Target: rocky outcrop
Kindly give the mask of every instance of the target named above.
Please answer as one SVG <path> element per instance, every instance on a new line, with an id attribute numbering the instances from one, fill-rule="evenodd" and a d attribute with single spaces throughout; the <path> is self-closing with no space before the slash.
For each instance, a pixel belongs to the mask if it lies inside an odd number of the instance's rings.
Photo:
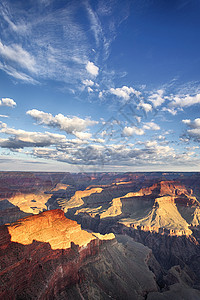
<path id="1" fill-rule="evenodd" d="M 148 293 L 155 292 L 159 290 L 155 280 L 155 276 L 149 269 L 149 265 L 157 264 L 151 254 L 151 250 L 141 244 L 136 243 L 130 237 L 122 236 L 118 236 L 116 240 L 113 234 L 104 236 L 82 230 L 79 224 L 71 220 L 66 219 L 63 212 L 59 210 L 53 210 L 22 219 L 15 223 L 6 225 L 0 227 L 0 299 L 4 300 L 25 299 L 108 299 L 144 299 Z"/>
<path id="2" fill-rule="evenodd" d="M 98 195 L 94 194 L 87 199 L 83 199 L 82 205 L 76 205 L 74 200 L 74 208 L 68 212 L 71 217 L 76 219 L 87 228 L 91 228 L 96 230 L 97 223 L 101 228 L 108 223 L 113 222 L 113 224 L 118 222 L 130 227 L 139 228 L 144 231 L 157 232 L 174 236 L 187 235 L 193 234 L 190 227 L 199 225 L 200 215 L 200 204 L 190 188 L 187 188 L 178 181 L 161 181 L 151 186 L 141 189 L 137 192 L 129 192 L 122 196 L 110 199 L 105 195 L 106 189 L 105 189 Z M 122 182 L 122 188 L 121 192 L 127 191 L 127 187 L 131 188 L 128 181 L 126 185 Z M 113 194 L 114 196 L 114 190 L 109 190 Z M 88 223 L 89 227 L 85 224 Z"/>
<path id="3" fill-rule="evenodd" d="M 185 235 L 177 236 L 168 234 L 164 234 L 155 232 L 145 231 L 139 227 L 135 228 L 127 227 L 121 224 L 119 224 L 113 227 L 113 232 L 116 234 L 123 234 L 131 236 L 134 240 L 143 244 L 149 247 L 152 251 L 157 260 L 164 269 L 166 270 L 170 268 L 175 265 L 181 265 L 182 267 L 186 265 L 196 274 L 196 279 L 200 285 L 199 279 L 200 273 L 198 269 L 200 252 L 200 246 L 198 241 L 195 237 L 191 235 L 187 236 Z"/>

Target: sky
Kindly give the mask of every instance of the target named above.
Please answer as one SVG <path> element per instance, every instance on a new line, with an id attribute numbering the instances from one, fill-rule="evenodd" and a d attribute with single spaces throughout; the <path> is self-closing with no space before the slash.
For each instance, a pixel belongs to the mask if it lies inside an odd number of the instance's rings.
<path id="1" fill-rule="evenodd" d="M 1 0 L 0 5 L 0 171 L 35 171 L 98 172 L 176 171 L 200 171 L 200 2 L 196 0 L 79 0 L 68 1 L 64 0 Z"/>

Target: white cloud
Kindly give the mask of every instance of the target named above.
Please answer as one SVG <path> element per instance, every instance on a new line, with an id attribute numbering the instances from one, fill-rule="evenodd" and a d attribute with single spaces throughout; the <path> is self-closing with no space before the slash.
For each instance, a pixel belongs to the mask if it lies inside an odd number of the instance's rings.
<path id="1" fill-rule="evenodd" d="M 50 5 L 41 8 L 41 3 L 37 3 L 40 13 L 33 9 L 30 14 L 30 10 L 23 10 L 23 14 L 20 6 L 13 6 L 10 1 L 2 1 L 5 3 L 0 3 L 0 17 L 2 22 L 1 31 L 0 57 L 1 63 L 1 69 L 18 80 L 22 80 L 28 83 L 37 83 L 41 79 L 51 79 L 71 84 L 77 84 L 84 79 L 86 73 L 85 66 L 88 60 L 88 56 L 91 46 L 88 42 L 88 32 L 85 31 L 85 26 L 78 21 L 76 17 L 78 6 L 75 6 L 73 2 L 69 3 L 63 3 L 63 9 L 57 9 L 53 13 Z M 58 28 L 62 29 L 62 36 L 57 34 Z M 31 71 L 32 79 L 29 76 Z"/>
<path id="2" fill-rule="evenodd" d="M 180 96 L 178 95 L 173 97 L 172 100 L 171 104 L 172 106 L 183 107 L 188 107 L 196 104 L 200 104 L 200 94 L 197 94 L 193 96 L 191 96 L 188 94 L 186 95 Z"/>
<path id="3" fill-rule="evenodd" d="M 191 122 L 191 120 L 189 119 L 184 119 L 183 121 L 182 119 L 182 123 L 189 125 Z"/>
<path id="4" fill-rule="evenodd" d="M 136 115 L 135 117 L 138 123 L 140 123 L 142 118 L 143 117 L 139 116 Z"/>
<path id="5" fill-rule="evenodd" d="M 26 24 L 22 23 L 20 23 L 16 24 L 12 22 L 6 14 L 3 14 L 5 20 L 6 20 L 10 27 L 13 31 L 19 34 L 25 34 L 28 30 L 28 28 Z"/>
<path id="6" fill-rule="evenodd" d="M 152 105 L 148 103 L 144 103 L 143 101 L 140 101 L 139 105 L 138 103 L 138 108 L 140 108 L 140 107 L 144 109 L 145 112 L 149 112 L 152 111 Z"/>
<path id="7" fill-rule="evenodd" d="M 51 159 L 64 162 L 71 164 L 86 165 L 99 165 L 132 166 L 173 166 L 173 164 L 182 164 L 186 162 L 191 165 L 195 165 L 197 161 L 196 155 L 194 151 L 186 153 L 177 153 L 171 146 L 160 144 L 156 141 L 138 142 L 138 147 L 135 147 L 134 144 L 102 145 L 105 141 L 102 139 L 91 139 L 91 143 L 101 143 L 99 144 L 92 144 L 85 140 L 86 136 L 82 136 L 82 131 L 77 134 L 78 139 L 67 140 L 65 136 L 48 132 L 43 133 L 39 132 L 30 132 L 23 130 L 17 130 L 9 127 L 4 123 L 0 123 L 1 130 L 0 131 L 5 134 L 10 135 L 9 138 L 0 138 L 0 146 L 14 151 L 21 149 L 20 152 L 28 155 L 32 155 L 38 158 Z M 139 128 L 127 127 L 125 130 L 128 136 L 135 133 L 139 135 L 142 133 Z M 24 147 L 33 148 L 32 150 L 23 150 Z"/>
<path id="8" fill-rule="evenodd" d="M 15 106 L 17 105 L 15 101 L 13 99 L 9 98 L 2 98 L 0 101 L 0 106 L 16 107 Z"/>
<path id="9" fill-rule="evenodd" d="M 82 140 L 87 140 L 91 138 L 92 134 L 87 132 L 74 132 L 74 135 L 78 138 Z"/>
<path id="10" fill-rule="evenodd" d="M 188 134 L 187 138 L 191 138 L 196 141 L 199 142 L 200 142 L 200 118 L 197 118 L 193 121 L 192 121 L 189 119 L 182 120 L 183 123 L 187 125 L 190 129 L 187 129 L 187 136 Z"/>
<path id="11" fill-rule="evenodd" d="M 89 2 L 85 2 L 85 4 L 88 14 L 91 25 L 91 30 L 93 31 L 95 39 L 97 46 L 99 45 L 100 37 L 101 37 L 103 33 L 99 19 L 97 14 L 94 12 L 89 4 Z"/>
<path id="12" fill-rule="evenodd" d="M 133 134 L 140 135 L 144 135 L 144 133 L 145 133 L 143 129 L 139 128 L 135 127 L 137 126 L 130 127 L 126 126 L 123 130 L 123 135 L 128 136 L 132 136 Z"/>
<path id="13" fill-rule="evenodd" d="M 36 62 L 33 56 L 25 50 L 23 49 L 21 45 L 15 44 L 10 45 L 12 46 L 8 46 L 4 45 L 0 40 L 0 55 L 9 60 L 13 61 L 17 63 L 22 67 L 32 72 L 35 72 L 36 70 Z"/>
<path id="14" fill-rule="evenodd" d="M 86 86 L 93 86 L 94 84 L 95 83 L 91 80 L 85 79 L 87 80 L 83 80 L 82 83 Z"/>
<path id="15" fill-rule="evenodd" d="M 146 122 L 145 124 L 144 122 L 143 129 L 148 130 L 160 130 L 160 126 L 153 122 Z"/>
<path id="16" fill-rule="evenodd" d="M 97 76 L 99 72 L 99 68 L 96 66 L 95 66 L 93 62 L 88 61 L 87 66 L 86 64 L 86 69 L 88 72 L 89 73 L 95 77 Z"/>
<path id="17" fill-rule="evenodd" d="M 136 148 L 133 144 L 125 145 L 110 145 L 105 147 L 104 145 L 77 145 L 74 147 L 69 146 L 57 149 L 44 149 L 35 148 L 33 151 L 33 155 L 37 157 L 56 160 L 66 162 L 71 164 L 88 165 L 109 165 L 122 166 L 126 165 L 130 167 L 131 166 L 167 166 L 173 166 L 175 162 L 177 164 L 181 164 L 186 161 L 190 164 L 194 165 L 196 162 L 195 156 L 193 156 L 193 153 L 176 153 L 173 148 L 165 145 L 161 145 L 156 141 L 148 141 L 141 144 L 141 148 Z"/>
<path id="18" fill-rule="evenodd" d="M 0 128 L 1 128 L 0 132 L 12 136 L 7 139 L 0 139 L 0 146 L 4 148 L 12 148 L 14 149 L 28 147 L 41 147 L 55 145 L 59 144 L 64 143 L 67 141 L 65 136 L 64 135 L 56 134 L 48 132 L 43 133 L 39 132 L 31 132 L 19 129 L 16 129 L 7 127 L 7 124 L 0 122 Z"/>
<path id="19" fill-rule="evenodd" d="M 188 133 L 190 137 L 192 137 L 198 141 L 200 141 L 200 128 L 193 128 L 195 129 L 191 129 L 187 130 L 187 134 Z"/>
<path id="20" fill-rule="evenodd" d="M 141 94 L 140 92 L 136 90 L 131 87 L 124 86 L 121 88 L 110 88 L 110 93 L 116 95 L 116 96 L 124 99 L 124 100 L 128 100 L 129 99 L 131 94 L 133 94 L 137 96 L 137 97 Z"/>
<path id="21" fill-rule="evenodd" d="M 165 90 L 159 89 L 161 90 L 157 90 L 157 92 L 153 94 L 150 96 L 149 96 L 148 100 L 152 102 L 153 106 L 156 107 L 160 106 L 165 102 L 165 98 L 163 97 L 164 91 Z"/>
<path id="22" fill-rule="evenodd" d="M 92 126 L 98 123 L 97 121 L 94 121 L 88 118 L 84 119 L 75 116 L 71 117 L 64 116 L 63 114 L 58 114 L 54 116 L 52 114 L 41 111 L 34 109 L 28 111 L 25 113 L 29 115 L 32 117 L 40 124 L 44 124 L 51 127 L 57 128 L 64 131 L 69 134 L 73 134 L 77 135 L 77 132 L 81 132 L 85 131 L 88 126 Z"/>
<path id="23" fill-rule="evenodd" d="M 8 115 L 4 115 L 0 114 L 0 117 L 6 118 L 10 118 L 9 117 Z"/>
<path id="24" fill-rule="evenodd" d="M 90 87 L 87 88 L 88 92 L 88 93 L 93 92 L 93 89 Z"/>
<path id="25" fill-rule="evenodd" d="M 177 111 L 173 108 L 169 108 L 166 107 L 162 108 L 162 111 L 166 111 L 173 115 L 176 115 L 177 113 Z"/>
<path id="26" fill-rule="evenodd" d="M 2 64 L 0 61 L 0 69 L 7 73 L 9 75 L 16 79 L 18 79 L 26 83 L 35 84 L 39 83 L 37 82 L 39 81 L 34 80 L 31 76 L 28 75 L 23 72 L 19 71 L 12 67 L 7 65 L 8 64 Z"/>
<path id="27" fill-rule="evenodd" d="M 192 121 L 189 119 L 182 120 L 183 123 L 194 129 L 199 128 L 200 128 L 200 118 L 197 118 L 193 121 Z"/>
<path id="28" fill-rule="evenodd" d="M 92 139 L 93 142 L 98 143 L 102 143 L 100 144 L 105 143 L 105 140 L 100 138 L 99 138 L 97 139 Z"/>

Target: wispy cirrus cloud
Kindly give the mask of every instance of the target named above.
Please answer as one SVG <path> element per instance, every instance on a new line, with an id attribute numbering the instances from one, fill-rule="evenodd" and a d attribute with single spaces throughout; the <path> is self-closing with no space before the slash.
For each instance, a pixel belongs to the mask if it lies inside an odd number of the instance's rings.
<path id="1" fill-rule="evenodd" d="M 0 117 L 3 118 L 9 118 L 9 116 L 8 115 L 4 115 L 0 114 Z"/>
<path id="2" fill-rule="evenodd" d="M 101 25 L 100 20 L 97 13 L 93 10 L 89 2 L 90 1 L 85 1 L 84 3 L 86 10 L 88 14 L 89 20 L 91 25 L 91 29 L 93 32 L 97 48 L 99 45 L 101 37 L 102 39 L 103 34 L 103 30 Z"/>
<path id="3" fill-rule="evenodd" d="M 30 53 L 23 49 L 21 45 L 15 44 L 10 45 L 12 46 L 8 46 L 4 44 L 0 41 L 0 55 L 7 61 L 12 61 L 16 63 L 21 67 L 26 69 L 31 72 L 35 73 L 37 71 L 36 68 L 36 62 L 33 56 L 30 55 Z"/>
<path id="4" fill-rule="evenodd" d="M 1 69 L 11 76 L 26 82 L 31 82 L 30 77 L 37 82 L 42 79 L 49 79 L 60 80 L 66 82 L 78 81 L 86 75 L 85 65 L 88 60 L 89 44 L 84 28 L 81 24 L 75 21 L 74 15 L 79 6 L 76 7 L 73 3 L 66 3 L 63 9 L 58 8 L 52 11 L 50 6 L 45 7 L 45 14 L 43 10 L 38 16 L 37 9 L 41 9 L 42 3 L 37 3 L 25 11 L 22 4 L 11 5 L 10 1 L 4 1 L 0 6 L 0 16 L 2 17 L 0 22 L 2 37 L 0 45 L 0 53 Z M 19 24 L 20 19 L 23 11 L 23 21 Z M 29 33 L 25 35 L 25 26 Z M 22 38 L 16 39 L 17 36 Z"/>
<path id="5" fill-rule="evenodd" d="M 128 10 L 124 2 L 121 9 L 118 9 L 118 18 L 114 18 L 114 7 L 112 2 L 102 1 L 95 8 L 92 1 L 82 1 L 78 2 L 68 1 L 63 4 L 61 8 L 55 4 L 55 0 L 36 1 L 33 6 L 28 4 L 25 11 L 23 3 L 14 3 L 9 0 L 4 0 L 0 5 L 0 27 L 1 31 L 0 54 L 0 68 L 15 79 L 27 83 L 36 84 L 44 80 L 52 79 L 61 82 L 78 87 L 88 74 L 95 78 L 98 74 L 100 69 L 106 68 L 105 61 L 109 55 L 111 45 L 117 34 L 117 28 L 120 24 L 128 15 Z M 84 22 L 81 22 L 77 16 L 81 12 L 84 17 Z M 104 81 L 106 75 L 104 71 Z M 118 5 L 117 1 L 114 6 Z"/>
<path id="6" fill-rule="evenodd" d="M 23 82 L 31 84 L 39 84 L 39 82 L 23 72 L 15 70 L 17 69 L 15 68 L 10 66 L 4 63 L 4 64 L 0 62 L 0 69 L 2 70 L 13 78 L 14 78 Z"/>

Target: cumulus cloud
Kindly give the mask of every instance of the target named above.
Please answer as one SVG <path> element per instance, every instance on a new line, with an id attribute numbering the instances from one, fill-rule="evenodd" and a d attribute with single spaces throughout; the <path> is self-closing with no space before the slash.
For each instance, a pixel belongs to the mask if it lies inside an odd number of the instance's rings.
<path id="1" fill-rule="evenodd" d="M 187 134 L 186 138 L 192 139 L 198 142 L 200 142 L 200 118 L 197 118 L 193 121 L 192 121 L 189 119 L 182 120 L 183 123 L 187 125 L 190 129 L 187 129 Z"/>
<path id="2" fill-rule="evenodd" d="M 90 87 L 87 88 L 88 92 L 88 93 L 93 92 L 93 89 Z"/>
<path id="3" fill-rule="evenodd" d="M 126 136 L 131 136 L 135 134 L 136 135 L 144 135 L 145 131 L 144 133 L 144 130 L 135 126 L 130 127 L 126 126 L 123 130 L 123 135 Z"/>
<path id="4" fill-rule="evenodd" d="M 75 116 L 73 117 L 69 117 L 65 116 L 62 114 L 58 114 L 54 116 L 52 114 L 43 112 L 36 109 L 33 109 L 26 112 L 29 115 L 33 118 L 40 124 L 46 125 L 50 127 L 58 128 L 60 130 L 64 131 L 69 134 L 73 134 L 77 135 L 78 132 L 82 132 L 85 131 L 88 126 L 92 126 L 98 123 L 97 121 L 94 121 L 88 118 L 84 119 Z"/>
<path id="5" fill-rule="evenodd" d="M 140 92 L 136 90 L 131 87 L 124 86 L 121 88 L 110 88 L 110 93 L 116 95 L 116 96 L 124 99 L 124 100 L 128 100 L 130 98 L 131 94 L 133 94 L 137 96 L 137 97 L 141 94 Z"/>
<path id="6" fill-rule="evenodd" d="M 159 89 L 161 90 L 157 90 L 157 92 L 153 94 L 150 96 L 149 96 L 148 100 L 152 102 L 153 106 L 156 107 L 161 106 L 165 101 L 165 97 L 163 97 L 164 91 L 165 90 Z"/>
<path id="7" fill-rule="evenodd" d="M 153 122 L 146 122 L 145 124 L 144 122 L 143 129 L 148 130 L 160 130 L 160 126 Z"/>
<path id="8" fill-rule="evenodd" d="M 191 119 L 186 119 L 182 120 L 183 123 L 194 129 L 199 128 L 200 128 L 200 118 L 197 118 L 193 121 L 189 120 Z"/>
<path id="9" fill-rule="evenodd" d="M 103 96 L 103 92 L 101 90 L 99 93 L 99 98 L 102 98 Z"/>
<path id="10" fill-rule="evenodd" d="M 98 75 L 99 71 L 99 67 L 95 66 L 93 62 L 88 61 L 87 66 L 86 64 L 86 69 L 88 73 L 89 73 L 93 76 L 96 77 Z"/>
<path id="11" fill-rule="evenodd" d="M 176 153 L 174 149 L 167 145 L 161 145 L 156 141 L 147 141 L 142 144 L 140 148 L 136 148 L 133 144 L 127 145 L 111 145 L 107 146 L 101 145 L 84 145 L 76 146 L 76 148 L 67 147 L 56 149 L 58 150 L 52 149 L 37 148 L 33 149 L 33 155 L 37 157 L 56 160 L 72 164 L 85 165 L 103 165 L 111 165 L 120 166 L 118 165 L 137 166 L 135 165 L 141 166 L 148 165 L 155 166 L 159 165 L 164 166 L 173 164 L 175 162 L 181 165 L 184 160 L 194 165 L 195 159 L 192 153 Z"/>
<path id="12" fill-rule="evenodd" d="M 172 106 L 181 107 L 188 107 L 196 104 L 200 104 L 200 95 L 199 93 L 193 96 L 189 95 L 189 94 L 181 96 L 177 95 L 172 98 L 171 106 L 172 104 Z"/>
<path id="13" fill-rule="evenodd" d="M 0 128 L 1 128 L 0 132 L 11 136 L 7 138 L 0 139 L 0 146 L 3 148 L 7 148 L 14 149 L 28 147 L 42 147 L 60 144 L 66 142 L 66 138 L 64 135 L 56 134 L 48 132 L 43 133 L 39 132 L 31 132 L 23 130 L 11 128 L 7 127 L 7 124 L 0 122 Z"/>
<path id="14" fill-rule="evenodd" d="M 176 115 L 177 114 L 177 110 L 173 109 L 175 108 L 170 108 L 164 107 L 163 106 L 162 111 L 166 111 L 173 115 Z"/>
<path id="15" fill-rule="evenodd" d="M 86 86 L 93 86 L 94 85 L 94 81 L 86 79 L 87 80 L 83 80 L 82 83 Z"/>
<path id="16" fill-rule="evenodd" d="M 144 124 L 142 128 L 135 127 L 137 126 L 128 126 L 124 127 L 123 132 L 123 136 L 127 136 L 129 137 L 133 135 L 138 135 L 140 136 L 145 134 L 145 130 L 160 130 L 159 124 L 158 126 L 156 123 L 152 122 L 147 122 L 145 123 Z"/>
<path id="17" fill-rule="evenodd" d="M 0 101 L 0 106 L 16 107 L 15 106 L 17 105 L 15 101 L 13 99 L 9 98 L 2 98 Z"/>
<path id="18" fill-rule="evenodd" d="M 87 140 L 91 138 L 92 134 L 87 132 L 74 132 L 74 135 L 80 139 L 83 140 Z"/>
<path id="19" fill-rule="evenodd" d="M 86 140 L 86 136 L 83 136 L 83 141 L 79 135 L 77 139 L 67 140 L 65 136 L 48 132 L 43 133 L 39 132 L 31 132 L 7 127 L 7 124 L 1 122 L 0 125 L 1 128 L 0 132 L 10 136 L 9 137 L 0 139 L 0 146 L 3 148 L 7 148 L 13 151 L 19 151 L 38 158 L 51 159 L 64 162 L 71 164 L 86 165 L 104 165 L 127 166 L 164 165 L 170 165 L 174 163 L 182 163 L 186 161 L 192 164 L 196 163 L 194 151 L 189 153 L 176 153 L 174 149 L 168 145 L 159 144 L 158 141 L 152 141 L 140 142 L 137 147 L 132 144 L 111 144 L 107 145 L 103 144 L 105 141 L 101 139 L 91 139 L 89 144 Z M 141 135 L 142 131 L 135 127 L 126 127 L 125 131 L 127 135 L 134 134 Z M 33 148 L 29 150 L 22 150 L 26 147 Z"/>
<path id="20" fill-rule="evenodd" d="M 139 105 L 138 103 L 138 108 L 140 108 L 140 107 L 147 113 L 151 111 L 152 111 L 152 105 L 148 103 L 144 103 L 143 101 L 140 101 Z"/>

